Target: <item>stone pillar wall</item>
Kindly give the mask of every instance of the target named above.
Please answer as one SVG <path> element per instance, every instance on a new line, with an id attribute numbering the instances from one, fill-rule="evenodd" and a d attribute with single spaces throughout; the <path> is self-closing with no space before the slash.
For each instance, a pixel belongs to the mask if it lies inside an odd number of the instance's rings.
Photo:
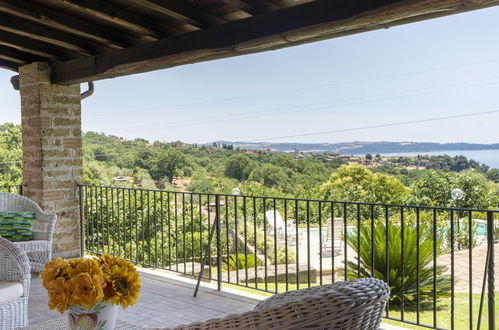
<path id="1" fill-rule="evenodd" d="M 23 194 L 36 202 L 46 211 L 55 212 L 58 216 L 53 239 L 53 248 L 54 256 L 73 257 L 80 255 L 79 200 L 77 184 L 82 182 L 83 168 L 82 148 L 80 84 L 70 85 L 58 85 L 50 83 L 50 69 L 48 64 L 43 62 L 36 62 L 20 68 L 20 84 L 23 148 Z"/>

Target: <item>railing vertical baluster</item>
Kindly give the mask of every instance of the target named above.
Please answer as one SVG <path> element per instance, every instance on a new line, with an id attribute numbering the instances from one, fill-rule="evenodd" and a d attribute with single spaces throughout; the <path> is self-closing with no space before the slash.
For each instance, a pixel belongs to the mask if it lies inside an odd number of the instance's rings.
<path id="1" fill-rule="evenodd" d="M 473 329 L 473 287 L 472 282 L 473 284 L 472 263 L 472 249 L 473 251 L 472 244 L 473 237 L 472 226 L 472 213 L 470 210 L 468 220 L 468 243 L 469 261 L 468 265 L 469 267 L 468 272 L 469 270 L 469 278 L 468 276 L 469 284 L 469 330 Z"/>
<path id="2" fill-rule="evenodd" d="M 207 252 L 208 250 L 208 259 L 209 273 L 208 277 L 211 281 L 212 277 L 212 267 L 211 248 L 211 238 L 209 238 L 207 243 L 208 245 Z M 210 195 L 207 195 L 208 216 L 207 221 L 208 219 L 208 227 L 207 225 L 208 236 L 211 237 L 211 228 L 212 230 L 211 219 L 210 200 Z M 214 205 L 216 209 L 216 202 Z"/>
<path id="3" fill-rule="evenodd" d="M 85 237 L 84 232 L 85 234 L 84 217 L 84 208 L 83 203 L 84 199 L 83 192 L 83 187 L 80 185 L 78 185 L 79 208 L 80 222 L 80 257 L 83 257 L 85 248 L 85 240 L 84 242 Z"/>
<path id="4" fill-rule="evenodd" d="M 299 219 L 299 205 L 298 200 L 295 200 L 295 212 L 296 240 L 296 282 L 297 288 L 295 289 L 299 289 L 299 262 L 299 225 L 298 227 Z"/>
<path id="5" fill-rule="evenodd" d="M 194 268 L 194 220 L 194 197 L 192 193 L 190 193 L 190 210 L 191 226 L 190 224 L 191 230 L 191 275 L 195 275 Z"/>
<path id="6" fill-rule="evenodd" d="M 332 276 L 332 283 L 335 283 L 335 253 L 334 249 L 335 243 L 334 237 L 335 229 L 335 220 L 334 203 L 330 203 L 331 207 L 331 230 L 332 236 L 330 239 L 332 240 L 331 253 Z M 346 242 L 346 232 L 344 236 Z"/>
<path id="7" fill-rule="evenodd" d="M 374 277 L 375 271 L 375 252 L 376 248 L 375 243 L 375 232 L 374 209 L 374 205 L 370 205 L 371 229 L 371 276 Z"/>
<path id="8" fill-rule="evenodd" d="M 276 200 L 274 197 L 273 202 L 274 222 L 274 271 L 275 289 L 275 293 L 278 293 L 278 284 L 277 280 L 278 276 L 278 270 L 277 266 L 278 262 L 278 258 L 277 251 L 278 253 L 277 244 L 278 240 L 276 224 L 276 219 L 277 209 Z M 283 220 L 286 221 L 286 219 Z M 285 226 L 286 228 L 286 223 Z"/>
<path id="9" fill-rule="evenodd" d="M 437 210 L 433 208 L 433 327 L 436 328 L 437 326 L 437 289 L 436 285 L 437 273 Z"/>
<path id="10" fill-rule="evenodd" d="M 289 282 L 288 275 L 289 277 L 288 270 L 289 272 L 288 266 L 289 262 L 288 255 L 288 227 L 286 222 L 285 231 L 285 261 L 286 259 L 285 267 L 286 291 L 290 290 L 289 289 Z M 284 219 L 286 220 L 288 219 L 287 206 L 287 199 L 284 199 Z"/>
<path id="11" fill-rule="evenodd" d="M 154 241 L 155 247 L 154 251 L 155 259 L 155 265 L 157 268 L 158 264 L 158 255 L 157 228 L 157 200 L 156 191 L 154 191 L 153 194 L 153 208 L 154 218 L 153 216 L 154 222 L 154 228 L 153 232 L 154 236 Z"/>
<path id="12" fill-rule="evenodd" d="M 450 237 L 451 243 L 451 297 L 451 329 L 453 330 L 455 327 L 454 312 L 455 308 L 454 304 L 455 304 L 455 273 L 454 262 L 455 264 L 454 255 L 455 246 L 454 231 L 454 211 L 450 209 L 450 223 L 451 239 Z"/>
<path id="13" fill-rule="evenodd" d="M 417 285 L 416 292 L 416 323 L 420 325 L 420 209 L 416 207 L 416 287 Z"/>
<path id="14" fill-rule="evenodd" d="M 118 255 L 121 255 L 121 240 L 120 225 L 119 225 L 121 221 L 120 216 L 120 190 L 118 189 L 116 189 L 116 198 L 117 212 L 117 216 L 116 225 L 113 221 L 113 227 L 112 225 L 113 232 L 117 232 L 118 238 Z"/>
<path id="15" fill-rule="evenodd" d="M 185 194 L 184 192 L 181 193 L 182 197 L 182 229 L 183 249 L 183 266 L 184 270 L 183 273 L 186 274 L 187 255 L 186 252 L 187 248 L 186 247 L 186 233 L 187 233 L 186 229 L 185 212 L 186 214 Z"/>
<path id="16" fill-rule="evenodd" d="M 146 263 L 145 256 L 145 248 L 144 250 L 145 245 L 144 240 L 145 242 L 145 236 L 144 229 L 145 231 L 144 222 L 144 205 L 143 190 L 140 190 L 140 198 L 141 218 L 141 240 L 142 252 L 141 261 L 144 263 Z"/>
<path id="17" fill-rule="evenodd" d="M 220 196 L 216 194 L 216 216 L 215 223 L 216 229 L 217 259 L 217 289 L 219 292 L 222 288 L 222 264 L 221 256 L 222 252 L 221 249 L 221 231 L 220 208 Z"/>
<path id="18" fill-rule="evenodd" d="M 344 228 L 343 229 L 345 239 L 344 240 L 344 266 L 345 264 L 344 271 L 344 280 L 346 281 L 348 278 L 348 261 L 347 238 L 346 240 L 347 234 L 347 212 L 348 214 L 347 208 L 347 204 L 343 202 L 343 216 L 344 214 L 343 224 Z M 358 238 L 360 234 L 360 228 L 358 228 L 357 232 Z"/>
<path id="19" fill-rule="evenodd" d="M 357 204 L 357 249 L 358 253 L 357 262 L 357 278 L 360 278 L 360 269 L 361 249 L 361 213 L 360 204 Z"/>
<path id="20" fill-rule="evenodd" d="M 405 250 L 404 246 L 405 241 L 404 222 L 404 208 L 400 206 L 401 215 L 400 213 L 401 219 L 401 285 L 401 296 L 402 294 L 401 301 L 401 320 L 404 321 L 405 298 Z"/>
<path id="21" fill-rule="evenodd" d="M 237 201 L 237 196 L 235 195 L 231 198 L 233 198 L 234 212 L 234 245 L 236 258 L 236 284 L 239 284 L 239 264 L 238 259 L 239 261 L 238 240 L 238 222 Z M 227 230 L 228 232 L 228 227 Z"/>
<path id="22" fill-rule="evenodd" d="M 178 205 L 177 192 L 174 192 L 174 210 L 175 230 L 175 271 L 179 272 L 178 271 Z"/>
<path id="23" fill-rule="evenodd" d="M 102 252 L 111 253 L 109 252 L 110 248 L 110 221 L 111 223 L 109 216 L 109 208 L 108 191 L 108 187 L 106 187 L 105 190 L 106 196 L 105 194 L 106 208 L 106 250 L 108 251 L 104 251 Z M 111 207 L 114 207 L 112 204 Z"/>
<path id="24" fill-rule="evenodd" d="M 310 247 L 311 249 L 310 234 L 310 201 L 306 200 L 306 214 L 307 234 L 307 277 L 308 287 L 312 286 L 311 285 L 310 270 L 311 256 Z"/>
<path id="25" fill-rule="evenodd" d="M 248 287 L 248 253 L 247 248 L 248 244 L 247 231 L 247 205 L 246 196 L 244 196 L 243 199 L 243 208 L 244 228 L 244 245 L 245 265 L 245 286 Z M 255 263 L 257 263 L 257 259 L 255 257 Z"/>
<path id="26" fill-rule="evenodd" d="M 267 235 L 266 220 L 267 222 L 266 215 L 266 199 L 262 197 L 263 205 L 263 213 L 264 219 L 263 223 L 264 235 L 264 265 L 265 287 L 265 291 L 268 291 L 268 282 L 267 284 L 268 273 L 267 269 L 268 265 L 267 258 L 268 260 L 267 253 Z"/>
<path id="27" fill-rule="evenodd" d="M 172 255 L 171 234 L 171 201 L 170 192 L 167 192 L 167 209 L 168 229 L 168 260 L 169 270 L 171 270 L 172 259 Z"/>
<path id="28" fill-rule="evenodd" d="M 495 253 L 494 248 L 495 230 L 494 213 L 490 211 L 487 214 L 487 234 L 488 254 L 489 258 L 487 270 L 488 284 L 488 324 L 489 330 L 496 329 L 495 318 L 495 310 L 496 312 L 495 303 Z"/>
<path id="29" fill-rule="evenodd" d="M 160 207 L 161 227 L 161 267 L 164 268 L 165 268 L 164 248 L 164 243 L 165 245 L 164 238 L 164 193 L 162 192 L 160 192 Z"/>
<path id="30" fill-rule="evenodd" d="M 123 247 L 123 256 L 126 256 L 127 254 L 126 244 L 127 240 L 126 229 L 126 221 L 127 217 L 126 206 L 125 193 L 125 189 L 122 189 L 122 200 L 123 220 L 123 242 L 124 240 Z"/>
<path id="31" fill-rule="evenodd" d="M 390 270 L 389 239 L 389 227 L 390 229 L 389 220 L 389 207 L 385 205 L 385 249 L 386 271 L 386 277 L 385 275 L 387 285 L 390 286 Z M 386 317 L 389 317 L 390 303 L 390 299 L 388 299 L 386 306 Z"/>
<path id="32" fill-rule="evenodd" d="M 202 194 L 199 194 L 198 196 L 199 220 L 199 243 L 200 263 L 202 258 L 203 244 L 203 226 L 202 207 Z M 208 213 L 209 211 L 209 205 L 208 207 Z"/>
<path id="33" fill-rule="evenodd" d="M 224 200 L 225 212 L 225 226 L 226 246 L 226 255 L 227 261 L 228 263 L 231 256 L 230 253 L 230 248 L 231 248 L 229 232 L 230 232 L 229 215 L 229 208 L 228 210 L 229 205 L 228 200 L 228 196 L 226 195 Z M 231 283 L 230 282 L 230 267 L 227 267 L 227 282 Z M 236 263 L 237 265 L 237 261 L 236 259 Z"/>
<path id="34" fill-rule="evenodd" d="M 255 288 L 258 289 L 258 282 L 256 279 L 258 279 L 258 267 L 257 262 L 258 258 L 257 243 L 257 214 L 256 197 L 252 197 L 253 211 L 253 220 L 254 240 L 254 246 L 255 266 L 254 265 L 255 272 Z"/>
<path id="35" fill-rule="evenodd" d="M 151 249 L 151 217 L 150 213 L 151 207 L 150 199 L 151 191 L 147 190 L 146 192 L 147 202 L 147 228 L 146 226 L 147 232 L 147 238 L 148 256 L 148 260 L 147 264 L 152 266 Z"/>
<path id="36" fill-rule="evenodd" d="M 320 200 L 318 203 L 318 213 L 319 233 L 319 267 L 320 271 L 319 276 L 319 282 L 321 286 L 323 283 L 323 274 L 322 253 L 322 248 L 323 244 L 322 239 L 322 203 Z M 333 245 L 333 251 L 334 249 L 334 243 Z"/>
<path id="37" fill-rule="evenodd" d="M 135 257 L 136 262 L 139 262 L 139 234 L 138 213 L 137 194 L 137 190 L 134 190 L 134 198 L 135 220 L 135 245 L 136 250 Z"/>

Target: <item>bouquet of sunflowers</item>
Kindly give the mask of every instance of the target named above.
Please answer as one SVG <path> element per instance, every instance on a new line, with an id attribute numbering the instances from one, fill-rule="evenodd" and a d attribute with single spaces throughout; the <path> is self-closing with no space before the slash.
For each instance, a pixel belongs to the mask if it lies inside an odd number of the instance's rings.
<path id="1" fill-rule="evenodd" d="M 63 313 L 69 308 L 79 305 L 86 309 L 91 309 L 97 302 L 107 302 L 115 305 L 119 305 L 124 309 L 129 306 L 136 304 L 140 289 L 140 282 L 138 272 L 131 262 L 105 254 L 95 258 L 81 258 L 68 260 L 57 258 L 47 263 L 40 275 L 43 285 L 48 290 L 49 307 Z"/>

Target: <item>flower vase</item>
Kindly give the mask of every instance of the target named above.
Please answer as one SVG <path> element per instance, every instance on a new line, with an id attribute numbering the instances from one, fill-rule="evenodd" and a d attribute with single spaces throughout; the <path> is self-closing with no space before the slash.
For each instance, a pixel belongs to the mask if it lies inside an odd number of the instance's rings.
<path id="1" fill-rule="evenodd" d="M 114 329 L 117 317 L 118 305 L 113 305 L 109 303 L 102 302 L 98 302 L 91 309 L 86 309 L 80 305 L 72 306 L 68 308 L 68 320 L 70 329 L 77 330 L 112 330 Z"/>

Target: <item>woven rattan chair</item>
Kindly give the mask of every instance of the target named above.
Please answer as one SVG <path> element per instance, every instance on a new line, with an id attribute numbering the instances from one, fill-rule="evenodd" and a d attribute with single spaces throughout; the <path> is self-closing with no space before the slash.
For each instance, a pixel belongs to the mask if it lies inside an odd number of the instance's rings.
<path id="1" fill-rule="evenodd" d="M 357 329 L 378 329 L 389 294 L 389 288 L 383 281 L 372 278 L 363 278 L 354 280 L 277 294 L 259 303 L 253 311 L 237 315 L 230 315 L 220 319 L 216 319 L 179 326 L 173 329 L 181 330 L 232 329 Z"/>
<path id="2" fill-rule="evenodd" d="M 0 292 L 3 294 L 0 294 L 0 329 L 5 330 L 10 330 L 19 327 L 28 326 L 28 302 L 31 274 L 29 261 L 25 253 L 11 242 L 5 239 L 0 237 Z"/>
<path id="3" fill-rule="evenodd" d="M 57 219 L 55 214 L 45 212 L 33 201 L 23 196 L 11 193 L 4 193 L 0 192 L 0 212 L 8 212 L 29 211 L 34 213 L 33 226 L 33 240 L 27 241 L 15 242 L 14 244 L 21 248 L 27 255 L 31 265 L 31 269 L 36 272 L 41 272 L 45 264 L 51 260 L 52 246 L 52 238 L 55 225 Z"/>

